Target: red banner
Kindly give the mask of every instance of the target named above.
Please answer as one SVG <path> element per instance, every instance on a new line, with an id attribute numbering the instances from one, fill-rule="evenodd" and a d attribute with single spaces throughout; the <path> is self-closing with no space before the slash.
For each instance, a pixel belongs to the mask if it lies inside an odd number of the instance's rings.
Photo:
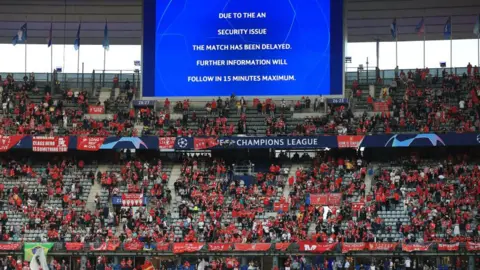
<path id="1" fill-rule="evenodd" d="M 214 147 L 218 145 L 219 144 L 217 139 L 212 137 L 208 137 L 210 138 L 194 138 L 194 149 L 196 150 L 209 149 Z"/>
<path id="2" fill-rule="evenodd" d="M 75 251 L 82 250 L 84 247 L 84 243 L 72 242 L 68 242 L 66 243 L 65 244 L 66 250 L 71 251 Z"/>
<path id="3" fill-rule="evenodd" d="M 237 251 L 243 251 L 247 252 L 252 251 L 267 251 L 270 249 L 271 245 L 272 244 L 266 243 L 259 243 L 255 244 L 234 244 L 234 250 Z"/>
<path id="4" fill-rule="evenodd" d="M 365 249 L 366 247 L 366 243 L 362 242 L 358 242 L 360 243 L 343 243 L 342 246 L 342 253 L 347 253 L 353 251 L 361 251 Z"/>
<path id="5" fill-rule="evenodd" d="M 359 148 L 364 138 L 364 136 L 360 135 L 351 136 L 347 135 L 339 135 L 338 137 L 337 135 L 338 147 L 341 148 Z"/>
<path id="6" fill-rule="evenodd" d="M 144 246 L 144 243 L 139 241 L 133 241 L 129 242 L 126 242 L 124 245 L 124 250 L 131 251 L 136 251 L 143 250 Z"/>
<path id="7" fill-rule="evenodd" d="M 290 243 L 276 243 L 275 245 L 275 249 L 281 251 L 286 251 L 290 245 Z"/>
<path id="8" fill-rule="evenodd" d="M 192 253 L 200 251 L 203 248 L 204 244 L 202 243 L 174 243 L 173 246 L 173 252 L 174 254 L 187 253 Z"/>
<path id="9" fill-rule="evenodd" d="M 332 193 L 328 194 L 311 194 L 310 197 L 310 204 L 312 205 L 327 206 L 340 206 L 341 202 L 342 195 L 339 193 Z"/>
<path id="10" fill-rule="evenodd" d="M 211 251 L 229 251 L 231 249 L 232 245 L 233 244 L 227 243 L 211 243 L 209 244 L 208 245 L 208 250 Z"/>
<path id="11" fill-rule="evenodd" d="M 86 151 L 96 151 L 100 150 L 101 146 L 102 146 L 105 139 L 104 137 L 77 137 L 77 150 Z"/>
<path id="12" fill-rule="evenodd" d="M 244 217 L 251 217 L 251 218 L 255 217 L 256 212 L 253 210 L 242 210 L 238 211 L 234 210 L 232 212 L 232 216 L 233 218 Z"/>
<path id="13" fill-rule="evenodd" d="M 288 203 L 284 203 L 276 202 L 274 204 L 274 210 L 275 212 L 279 212 L 280 210 L 284 212 L 288 212 L 289 208 L 289 204 Z"/>
<path id="14" fill-rule="evenodd" d="M 105 107 L 103 106 L 91 106 L 91 104 L 88 108 L 88 114 L 104 114 L 105 112 Z"/>
<path id="15" fill-rule="evenodd" d="M 340 193 L 331 193 L 330 195 L 329 193 L 328 200 L 329 206 L 340 206 L 342 201 L 342 194 Z"/>
<path id="16" fill-rule="evenodd" d="M 376 243 L 368 243 L 368 250 L 373 251 L 394 251 L 396 248 L 398 244 L 396 243 L 378 242 L 374 242 Z"/>
<path id="17" fill-rule="evenodd" d="M 459 249 L 459 243 L 448 244 L 444 243 L 438 243 L 438 251 L 458 251 Z"/>
<path id="18" fill-rule="evenodd" d="M 91 244 L 90 249 L 90 250 L 95 251 L 115 251 L 120 245 L 119 241 L 110 241 L 112 242 L 105 243 L 105 242 L 100 245 L 99 247 L 95 248 L 93 244 Z"/>
<path id="19" fill-rule="evenodd" d="M 35 152 L 68 152 L 69 136 L 53 137 L 39 137 L 36 136 L 32 137 L 32 150 Z"/>
<path id="20" fill-rule="evenodd" d="M 298 250 L 303 251 L 315 253 L 320 253 L 329 252 L 334 250 L 337 244 L 338 243 L 317 243 L 313 241 L 299 241 L 298 243 L 300 248 Z"/>
<path id="21" fill-rule="evenodd" d="M 16 250 L 20 250 L 22 244 L 20 243 L 4 243 L 0 244 L 0 250 L 5 251 Z"/>
<path id="22" fill-rule="evenodd" d="M 356 210 L 357 211 L 365 207 L 365 203 L 363 202 L 353 202 L 351 206 L 352 210 Z"/>
<path id="23" fill-rule="evenodd" d="M 9 150 L 13 147 L 18 143 L 24 138 L 24 135 L 20 135 L 6 136 L 0 135 L 0 152 L 5 152 Z"/>
<path id="24" fill-rule="evenodd" d="M 374 102 L 373 105 L 373 110 L 376 112 L 387 112 L 389 110 L 388 107 L 387 103 L 385 102 Z"/>
<path id="25" fill-rule="evenodd" d="M 160 137 L 159 140 L 159 148 L 162 149 L 174 149 L 175 144 L 176 140 L 176 137 Z"/>
<path id="26" fill-rule="evenodd" d="M 168 251 L 170 246 L 170 243 L 157 243 L 156 246 L 156 250 L 159 251 Z"/>
<path id="27" fill-rule="evenodd" d="M 406 252 L 427 251 L 430 248 L 431 244 L 402 244 L 402 250 Z"/>
<path id="28" fill-rule="evenodd" d="M 122 205 L 125 206 L 142 206 L 144 201 L 143 194 L 144 193 L 126 193 L 122 194 Z"/>
<path id="29" fill-rule="evenodd" d="M 310 197 L 310 204 L 313 205 L 318 205 L 322 206 L 324 205 L 328 205 L 328 195 L 326 194 L 311 194 Z"/>
<path id="30" fill-rule="evenodd" d="M 469 251 L 480 251 L 480 243 L 472 242 L 467 242 L 466 245 L 466 249 Z"/>

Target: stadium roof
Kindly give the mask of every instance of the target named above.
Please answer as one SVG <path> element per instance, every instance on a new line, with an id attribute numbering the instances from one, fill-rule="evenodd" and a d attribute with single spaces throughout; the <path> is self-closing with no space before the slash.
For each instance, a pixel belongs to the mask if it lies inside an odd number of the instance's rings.
<path id="1" fill-rule="evenodd" d="M 141 44 L 142 30 L 142 0 L 1 0 L 0 17 L 0 43 L 10 43 L 13 37 L 24 22 L 28 20 L 28 44 L 46 44 L 51 21 L 53 21 L 54 43 L 73 43 L 76 33 L 79 21 L 82 20 L 82 44 L 102 44 L 105 19 L 108 20 L 110 44 Z M 454 39 L 464 39 L 475 38 L 473 31 L 476 14 L 480 13 L 480 1 L 474 0 L 348 0 L 347 6 L 348 36 L 349 42 L 365 42 L 379 39 L 383 41 L 391 41 L 390 26 L 393 18 L 397 18 L 398 30 L 398 37 L 400 41 L 417 40 L 421 39 L 415 32 L 415 27 L 422 17 L 425 17 L 427 40 L 436 40 L 443 39 L 443 28 L 448 16 L 452 16 L 452 30 Z"/>

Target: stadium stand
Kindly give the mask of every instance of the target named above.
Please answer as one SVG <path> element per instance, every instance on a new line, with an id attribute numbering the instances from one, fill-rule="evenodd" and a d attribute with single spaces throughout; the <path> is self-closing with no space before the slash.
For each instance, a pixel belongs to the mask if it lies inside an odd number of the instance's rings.
<path id="1" fill-rule="evenodd" d="M 274 136 L 279 135 L 328 135 L 359 134 L 434 132 L 474 132 L 479 130 L 480 121 L 478 115 L 479 77 L 466 74 L 460 75 L 450 74 L 445 70 L 440 74 L 432 74 L 427 70 L 401 71 L 398 77 L 389 84 L 376 84 L 373 94 L 367 91 L 368 85 L 361 85 L 354 81 L 352 85 L 353 98 L 350 104 L 327 104 L 323 97 L 316 97 L 313 101 L 308 97 L 303 97 L 299 100 L 247 100 L 233 96 L 209 101 L 203 104 L 193 103 L 187 99 L 173 104 L 167 99 L 157 110 L 150 107 L 132 107 L 133 94 L 136 90 L 127 80 L 122 88 L 112 90 L 112 95 L 102 103 L 99 102 L 99 91 L 74 91 L 70 89 L 54 93 L 48 84 L 42 90 L 37 87 L 34 74 L 24 81 L 17 83 L 10 74 L 6 77 L 2 94 L 3 112 L 7 117 L 2 118 L 2 130 L 4 134 L 32 134 L 106 136 L 113 135 L 131 136 L 142 135 L 175 136 L 220 136 L 239 134 Z M 88 113 L 89 107 L 103 106 L 108 114 L 102 114 L 94 118 Z M 318 112 L 319 110 L 326 111 L 301 118 L 293 117 L 295 113 Z"/>
<path id="2" fill-rule="evenodd" d="M 93 158 L 88 154 L 43 155 L 12 152 L 2 154 L 0 182 L 0 248 L 18 250 L 19 245 L 30 243 L 52 243 L 51 269 L 77 269 L 81 266 L 131 269 L 151 263 L 160 269 L 351 269 L 387 269 L 420 268 L 427 269 L 480 264 L 477 257 L 445 255 L 443 259 L 431 260 L 407 253 L 413 251 L 476 251 L 480 242 L 479 187 L 480 172 L 477 155 L 465 148 L 447 154 L 440 150 L 419 154 L 414 150 L 403 152 L 397 149 L 394 156 L 379 157 L 381 150 L 340 149 L 305 152 L 302 157 L 284 152 L 268 160 L 253 156 L 235 158 L 224 153 L 232 150 L 163 154 L 147 152 L 106 150 Z M 272 136 L 349 135 L 445 132 L 474 133 L 480 128 L 478 105 L 480 78 L 469 74 L 458 76 L 446 73 L 433 76 L 428 70 L 404 71 L 388 86 L 380 80 L 374 86 L 374 97 L 363 92 L 367 87 L 354 81 L 351 102 L 332 104 L 322 97 L 303 97 L 297 101 L 247 100 L 235 96 L 208 101 L 201 104 L 186 99 L 182 101 L 161 100 L 160 106 L 135 106 L 132 95 L 135 91 L 127 81 L 121 89 L 113 89 L 110 97 L 101 105 L 98 91 L 51 90 L 48 85 L 40 91 L 34 74 L 19 84 L 9 74 L 4 81 L 2 96 L 3 107 L 2 130 L 4 135 L 76 135 L 100 137 L 154 135 L 159 137 L 255 135 Z M 359 257 L 352 252 L 365 250 L 407 252 L 399 256 Z M 257 253 L 242 256 L 239 251 L 270 252 L 273 248 L 289 252 L 274 255 L 275 261 L 262 259 Z M 131 251 L 188 254 L 175 258 L 129 255 Z M 10 269 L 18 269 L 24 262 L 11 256 L 2 258 L 0 264 Z M 117 251 L 119 255 L 77 255 L 74 260 L 66 252 Z M 89 106 L 104 106 L 105 111 L 98 115 L 89 114 Z M 322 251 L 316 255 L 307 253 L 318 248 Z"/>

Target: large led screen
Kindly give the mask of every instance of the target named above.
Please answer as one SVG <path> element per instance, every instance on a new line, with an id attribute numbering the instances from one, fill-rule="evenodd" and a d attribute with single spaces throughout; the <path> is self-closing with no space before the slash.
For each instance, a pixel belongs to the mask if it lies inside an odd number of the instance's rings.
<path id="1" fill-rule="evenodd" d="M 214 96 L 228 96 L 234 93 L 238 96 L 263 96 L 338 95 L 342 94 L 344 37 L 343 28 L 343 0 L 144 0 L 143 80 L 143 95 L 153 97 Z"/>

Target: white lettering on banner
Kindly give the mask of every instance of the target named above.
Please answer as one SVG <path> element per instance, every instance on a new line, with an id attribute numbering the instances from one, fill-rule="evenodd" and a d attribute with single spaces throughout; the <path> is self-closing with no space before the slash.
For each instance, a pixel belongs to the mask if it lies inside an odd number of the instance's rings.
<path id="1" fill-rule="evenodd" d="M 287 139 L 287 145 L 296 146 L 313 146 L 318 144 L 318 139 L 314 138 L 310 138 L 312 139 Z"/>
<path id="2" fill-rule="evenodd" d="M 287 60 L 285 59 L 233 59 L 231 60 L 196 60 L 196 65 L 199 66 L 255 66 L 276 65 L 288 65 Z M 272 76 L 265 76 L 265 80 L 270 79 L 268 78 Z"/>
<path id="3" fill-rule="evenodd" d="M 188 76 L 188 82 L 213 82 L 214 80 L 214 76 Z"/>
<path id="4" fill-rule="evenodd" d="M 296 80 L 294 75 L 271 75 L 267 76 L 262 76 L 262 81 L 294 81 Z"/>
<path id="5" fill-rule="evenodd" d="M 226 35 L 266 35 L 267 33 L 267 29 L 219 29 L 218 28 L 217 33 L 219 36 Z"/>
<path id="6" fill-rule="evenodd" d="M 304 247 L 305 251 L 314 251 L 318 248 L 317 247 L 316 245 L 309 245 L 305 244 Z"/>
<path id="7" fill-rule="evenodd" d="M 291 50 L 292 46 L 286 42 L 281 44 L 220 44 L 200 45 L 196 44 L 192 45 L 193 51 L 239 51 L 246 50 L 250 51 L 265 50 Z"/>
<path id="8" fill-rule="evenodd" d="M 235 141 L 236 145 L 241 147 L 256 146 L 266 146 L 270 147 L 281 146 L 318 146 L 318 138 L 304 138 L 300 139 L 292 138 L 281 138 L 273 139 L 275 138 L 250 139 L 236 139 Z M 223 144 L 224 140 L 219 140 L 220 144 Z"/>
<path id="9" fill-rule="evenodd" d="M 54 138 L 56 137 L 34 137 L 32 140 L 32 150 L 36 152 L 66 152 L 68 149 L 68 144 L 66 140 L 62 137 Z"/>
<path id="10" fill-rule="evenodd" d="M 32 148 L 34 152 L 67 152 L 68 148 L 66 147 L 40 147 L 36 146 Z"/>

